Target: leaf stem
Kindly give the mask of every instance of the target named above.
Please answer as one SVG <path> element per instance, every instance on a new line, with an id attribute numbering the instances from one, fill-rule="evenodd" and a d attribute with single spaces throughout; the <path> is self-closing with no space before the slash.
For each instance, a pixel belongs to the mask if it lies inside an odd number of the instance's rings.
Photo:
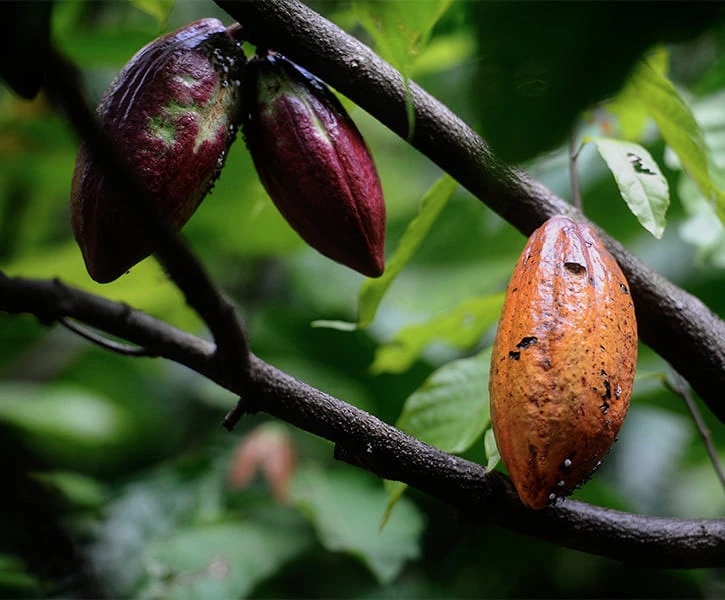
<path id="1" fill-rule="evenodd" d="M 687 383 L 678 372 L 671 368 L 674 384 L 666 380 L 666 386 L 684 400 L 686 406 L 692 417 L 696 427 L 705 446 L 708 455 L 717 476 L 725 492 L 725 471 L 719 459 L 718 453 L 712 438 L 711 432 L 704 419 L 690 391 L 690 388 Z"/>

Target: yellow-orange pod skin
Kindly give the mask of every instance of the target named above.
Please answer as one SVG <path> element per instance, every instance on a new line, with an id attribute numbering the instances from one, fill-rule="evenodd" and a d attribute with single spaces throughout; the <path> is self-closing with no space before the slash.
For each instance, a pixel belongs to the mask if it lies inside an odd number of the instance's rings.
<path id="1" fill-rule="evenodd" d="M 634 308 L 626 279 L 619 266 L 592 228 L 563 216 L 554 216 L 532 234 L 515 267 L 508 287 L 493 349 L 489 387 L 492 423 L 500 454 L 522 502 L 530 508 L 541 509 L 570 493 L 588 479 L 614 443 L 629 406 L 637 360 L 637 330 Z"/>

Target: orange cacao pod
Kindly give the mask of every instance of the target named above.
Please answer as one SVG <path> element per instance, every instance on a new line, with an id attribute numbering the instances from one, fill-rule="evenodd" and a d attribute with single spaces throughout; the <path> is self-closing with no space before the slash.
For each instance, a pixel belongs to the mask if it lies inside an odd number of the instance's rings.
<path id="1" fill-rule="evenodd" d="M 554 216 L 532 234 L 516 265 L 509 284 L 493 349 L 489 387 L 492 424 L 501 457 L 523 503 L 531 508 L 539 509 L 570 493 L 591 475 L 613 444 L 629 406 L 637 358 L 637 333 L 634 309 L 627 282 L 619 266 L 592 228 L 563 216 Z"/>

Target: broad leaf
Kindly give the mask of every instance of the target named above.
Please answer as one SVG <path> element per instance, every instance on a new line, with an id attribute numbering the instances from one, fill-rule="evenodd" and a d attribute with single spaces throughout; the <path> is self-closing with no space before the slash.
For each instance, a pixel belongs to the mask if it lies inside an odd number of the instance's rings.
<path id="1" fill-rule="evenodd" d="M 701 192 L 713 205 L 721 221 L 725 221 L 725 191 L 718 186 L 711 176 L 709 152 L 704 140 L 704 136 L 690 108 L 671 82 L 663 75 L 650 66 L 647 62 L 643 62 L 634 75 L 632 79 L 640 99 L 657 125 L 665 141 L 675 153 L 685 169 L 696 183 Z"/>
<path id="2" fill-rule="evenodd" d="M 663 235 L 666 219 L 666 212 L 669 205 L 669 190 L 668 185 L 657 164 L 646 149 L 635 143 L 605 138 L 589 138 L 597 147 L 615 179 L 623 199 L 645 229 L 658 239 Z"/>
<path id="3" fill-rule="evenodd" d="M 443 209 L 459 185 L 449 175 L 445 175 L 433 184 L 423 197 L 419 213 L 408 225 L 393 255 L 386 263 L 385 271 L 381 277 L 374 279 L 366 279 L 360 289 L 358 303 L 358 323 L 339 321 L 318 320 L 311 324 L 315 327 L 326 327 L 346 331 L 365 328 L 373 322 L 378 308 L 385 294 L 396 278 L 409 262 L 425 238 Z"/>
<path id="4" fill-rule="evenodd" d="M 239 598 L 247 596 L 259 583 L 278 572 L 283 565 L 307 550 L 313 540 L 308 529 L 296 520 L 285 518 L 239 522 L 235 521 L 196 525 L 184 528 L 152 544 L 145 554 L 145 561 L 150 567 L 151 577 L 141 595 L 147 597 L 161 597 L 170 599 L 193 598 Z"/>
<path id="5" fill-rule="evenodd" d="M 500 313 L 504 294 L 500 293 L 492 295 L 465 299 L 455 308 L 426 322 L 407 326 L 401 329 L 392 340 L 377 349 L 375 359 L 371 367 L 372 372 L 377 373 L 387 372 L 398 373 L 406 370 L 421 354 L 426 346 L 435 341 L 441 341 L 461 350 L 470 348 L 479 341 L 486 329 L 495 323 Z"/>
<path id="6" fill-rule="evenodd" d="M 406 401 L 400 418 L 397 423 L 397 427 L 415 437 L 447 452 L 456 453 L 465 452 L 479 437 L 490 423 L 488 384 L 491 350 L 488 348 L 475 356 L 450 362 L 433 373 Z"/>
<path id="7" fill-rule="evenodd" d="M 0 387 L 0 421 L 18 431 L 37 453 L 58 465 L 80 469 L 97 467 L 104 461 L 113 461 L 116 450 L 122 447 L 131 417 L 108 398 L 80 387 L 57 384 L 4 383 Z M 100 456 L 96 453 L 101 446 L 105 452 Z"/>
<path id="8" fill-rule="evenodd" d="M 418 558 L 420 551 L 420 537 L 424 525 L 422 516 L 411 502 L 402 499 L 385 527 L 380 530 L 380 519 L 386 508 L 387 498 L 384 490 L 365 475 L 347 470 L 343 471 L 325 471 L 314 468 L 307 468 L 299 471 L 294 480 L 291 493 L 293 501 L 311 520 L 324 547 L 333 552 L 346 552 L 360 559 L 381 583 L 388 583 L 396 577 L 407 560 Z"/>
<path id="9" fill-rule="evenodd" d="M 631 141 L 638 141 L 642 137 L 649 118 L 647 110 L 640 100 L 632 78 L 630 78 L 613 100 L 604 103 L 605 110 L 617 119 L 619 137 Z M 669 66 L 669 52 L 663 48 L 659 48 L 648 56 L 648 64 L 656 71 L 664 75 L 667 71 Z"/>
<path id="10" fill-rule="evenodd" d="M 415 63 L 427 45 L 434 26 L 452 3 L 452 0 L 430 0 L 423 2 L 416 0 L 398 0 L 394 2 L 375 0 L 356 0 L 353 4 L 355 14 L 361 24 L 374 40 L 377 53 L 394 66 L 406 77 L 410 77 Z"/>

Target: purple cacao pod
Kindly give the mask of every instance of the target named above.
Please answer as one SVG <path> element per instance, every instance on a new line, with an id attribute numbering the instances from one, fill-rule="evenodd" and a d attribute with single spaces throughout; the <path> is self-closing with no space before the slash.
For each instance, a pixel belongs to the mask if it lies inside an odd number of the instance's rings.
<path id="1" fill-rule="evenodd" d="M 211 188 L 223 165 L 227 151 L 235 136 L 240 116 L 240 81 L 245 58 L 235 36 L 238 26 L 227 29 L 219 20 L 210 18 L 197 21 L 156 39 L 136 53 L 112 82 L 102 98 L 97 110 L 97 117 L 102 127 L 129 162 L 155 202 L 158 213 L 177 231 L 186 223 Z M 96 281 L 104 283 L 114 280 L 154 250 L 153 242 L 140 232 L 137 215 L 130 204 L 113 189 L 83 143 L 77 155 L 71 190 L 71 216 L 73 232 L 82 252 L 89 273 Z"/>
<path id="2" fill-rule="evenodd" d="M 385 208 L 380 181 L 371 155 L 359 131 L 341 104 L 323 82 L 278 53 L 271 53 L 250 59 L 246 69 L 243 133 L 261 181 L 281 214 L 308 244 L 326 256 L 371 277 L 380 276 L 384 269 Z"/>

